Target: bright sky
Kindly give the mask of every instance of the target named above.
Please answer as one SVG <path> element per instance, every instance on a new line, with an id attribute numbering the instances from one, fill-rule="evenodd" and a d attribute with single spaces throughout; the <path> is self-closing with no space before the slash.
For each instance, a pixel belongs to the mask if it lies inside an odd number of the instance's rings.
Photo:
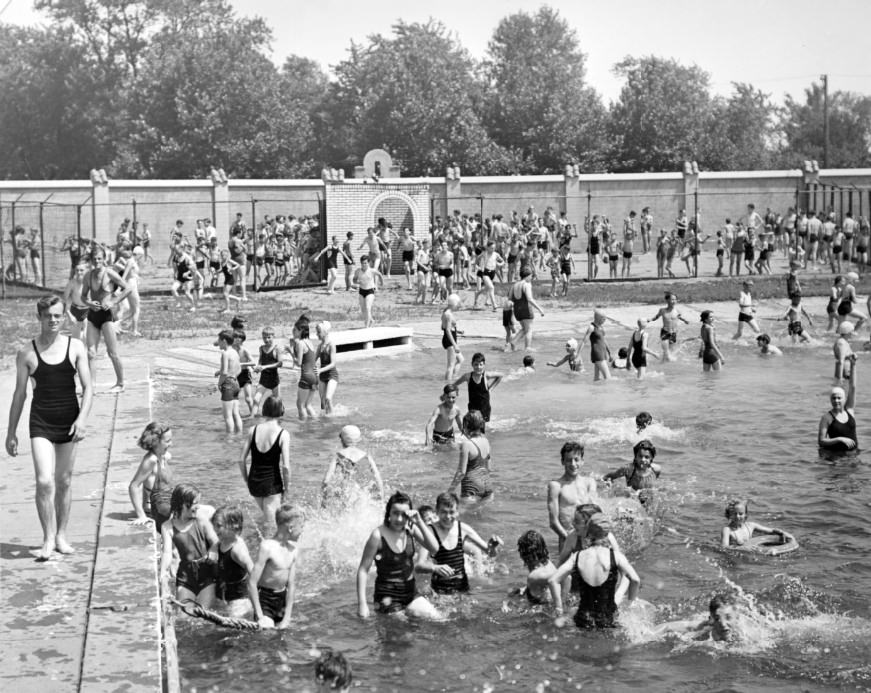
<path id="1" fill-rule="evenodd" d="M 709 73 L 715 93 L 729 94 L 731 81 L 750 82 L 781 103 L 785 92 L 801 99 L 803 89 L 822 74 L 828 74 L 830 89 L 871 94 L 871 63 L 867 56 L 867 28 L 871 23 L 871 2 L 864 0 L 754 0 L 551 0 L 548 4 L 558 10 L 578 35 L 581 47 L 588 57 L 588 79 L 607 102 L 618 97 L 621 83 L 611 72 L 613 65 L 627 55 L 655 55 L 674 58 L 687 65 L 694 63 Z M 326 69 L 343 59 L 352 40 L 362 44 L 371 33 L 389 34 L 392 23 L 401 18 L 408 22 L 424 22 L 432 17 L 444 23 L 476 59 L 484 57 L 491 34 L 502 17 L 521 10 L 533 12 L 543 3 L 524 0 L 440 0 L 426 3 L 391 0 L 316 0 L 312 2 L 289 2 L 285 0 L 230 0 L 241 14 L 263 16 L 274 30 L 273 58 L 279 65 L 288 54 L 302 55 L 319 61 Z M 32 0 L 7 0 L 0 0 L 0 21 L 22 24 L 39 23 L 39 17 L 32 9 Z"/>

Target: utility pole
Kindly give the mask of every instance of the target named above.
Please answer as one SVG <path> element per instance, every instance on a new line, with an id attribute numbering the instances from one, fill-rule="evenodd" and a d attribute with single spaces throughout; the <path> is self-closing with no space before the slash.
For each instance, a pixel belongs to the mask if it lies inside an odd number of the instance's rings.
<path id="1" fill-rule="evenodd" d="M 828 75 L 824 74 L 820 76 L 823 85 L 824 129 L 824 140 L 823 163 L 822 161 L 823 168 L 828 168 L 829 140 L 829 117 L 828 110 L 829 106 L 828 97 Z"/>

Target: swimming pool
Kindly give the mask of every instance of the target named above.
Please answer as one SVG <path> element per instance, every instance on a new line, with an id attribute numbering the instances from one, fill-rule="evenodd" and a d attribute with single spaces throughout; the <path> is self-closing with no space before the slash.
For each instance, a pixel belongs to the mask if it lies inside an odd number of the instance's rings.
<path id="1" fill-rule="evenodd" d="M 398 691 L 487 690 L 782 690 L 871 689 L 871 662 L 866 649 L 871 630 L 871 543 L 867 526 L 869 470 L 858 457 L 830 464 L 817 458 L 816 426 L 826 406 L 832 368 L 828 342 L 797 349 L 784 344 L 784 358 L 763 359 L 750 346 L 737 347 L 723 339 L 728 366 L 719 374 L 702 374 L 693 341 L 684 346 L 677 363 L 653 366 L 643 382 L 624 374 L 610 382 L 593 384 L 591 374 L 572 374 L 543 364 L 563 354 L 563 340 L 541 340 L 536 375 L 511 377 L 493 391 L 493 420 L 487 429 L 493 452 L 494 500 L 462 516 L 484 536 L 497 532 L 505 541 L 505 549 L 484 573 L 472 578 L 472 595 L 460 602 L 447 602 L 448 621 L 429 624 L 379 616 L 362 622 L 356 615 L 355 573 L 366 538 L 383 517 L 383 505 L 367 503 L 332 517 L 315 510 L 324 469 L 344 423 L 357 423 L 382 472 L 388 492 L 401 487 L 418 503 L 430 503 L 447 486 L 456 467 L 456 453 L 423 450 L 423 428 L 442 388 L 443 351 L 422 348 L 408 355 L 342 364 L 337 416 L 301 424 L 294 418 L 295 374 L 284 372 L 287 429 L 291 430 L 294 496 L 313 510 L 305 531 L 293 625 L 288 632 L 237 633 L 185 618 L 176 622 L 184 690 L 257 690 L 306 690 L 312 686 L 312 661 L 318 646 L 341 648 L 351 660 L 360 690 Z M 656 422 L 649 432 L 663 467 L 655 532 L 622 530 L 619 536 L 644 585 L 639 596 L 657 606 L 655 613 L 629 617 L 629 628 L 611 634 L 555 628 L 550 617 L 507 595 L 526 578 L 515 548 L 520 533 L 537 528 L 557 550 L 547 523 L 546 481 L 562 474 L 558 450 L 566 439 L 579 439 L 586 444 L 585 471 L 599 475 L 631 460 L 635 413 L 650 410 Z M 244 488 L 237 467 L 242 438 L 223 434 L 217 396 L 163 371 L 153 415 L 176 422 L 174 457 L 176 478 L 197 482 L 209 503 L 241 501 L 247 512 L 245 534 L 253 556 L 257 548 L 256 507 Z M 690 646 L 650 638 L 637 619 L 661 621 L 703 614 L 712 592 L 736 585 L 777 615 L 749 647 Z M 725 503 L 732 496 L 751 498 L 750 519 L 783 527 L 799 538 L 800 551 L 779 558 L 725 554 L 717 550 Z M 521 357 L 481 344 L 490 372 L 517 370 Z M 868 445 L 871 427 L 863 422 L 860 391 L 859 438 Z M 464 343 L 467 359 L 475 349 Z"/>

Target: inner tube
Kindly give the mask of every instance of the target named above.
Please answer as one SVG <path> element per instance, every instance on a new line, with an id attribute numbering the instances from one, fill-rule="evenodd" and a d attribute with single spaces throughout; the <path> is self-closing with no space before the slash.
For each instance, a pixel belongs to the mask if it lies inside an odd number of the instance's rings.
<path id="1" fill-rule="evenodd" d="M 793 538 L 787 538 L 778 534 L 760 534 L 752 537 L 742 548 L 752 552 L 770 556 L 777 556 L 791 552 L 799 548 L 797 540 Z"/>

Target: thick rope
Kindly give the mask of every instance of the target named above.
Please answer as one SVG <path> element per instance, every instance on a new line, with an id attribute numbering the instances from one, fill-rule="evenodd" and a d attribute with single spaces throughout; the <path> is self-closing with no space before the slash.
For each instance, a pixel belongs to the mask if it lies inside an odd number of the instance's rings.
<path id="1" fill-rule="evenodd" d="M 249 630 L 253 631 L 260 630 L 260 625 L 256 622 L 244 619 L 234 618 L 222 615 L 214 611 L 209 610 L 192 600 L 180 601 L 172 597 L 169 597 L 170 602 L 176 605 L 186 614 L 190 616 L 205 619 L 223 627 L 239 630 Z"/>

